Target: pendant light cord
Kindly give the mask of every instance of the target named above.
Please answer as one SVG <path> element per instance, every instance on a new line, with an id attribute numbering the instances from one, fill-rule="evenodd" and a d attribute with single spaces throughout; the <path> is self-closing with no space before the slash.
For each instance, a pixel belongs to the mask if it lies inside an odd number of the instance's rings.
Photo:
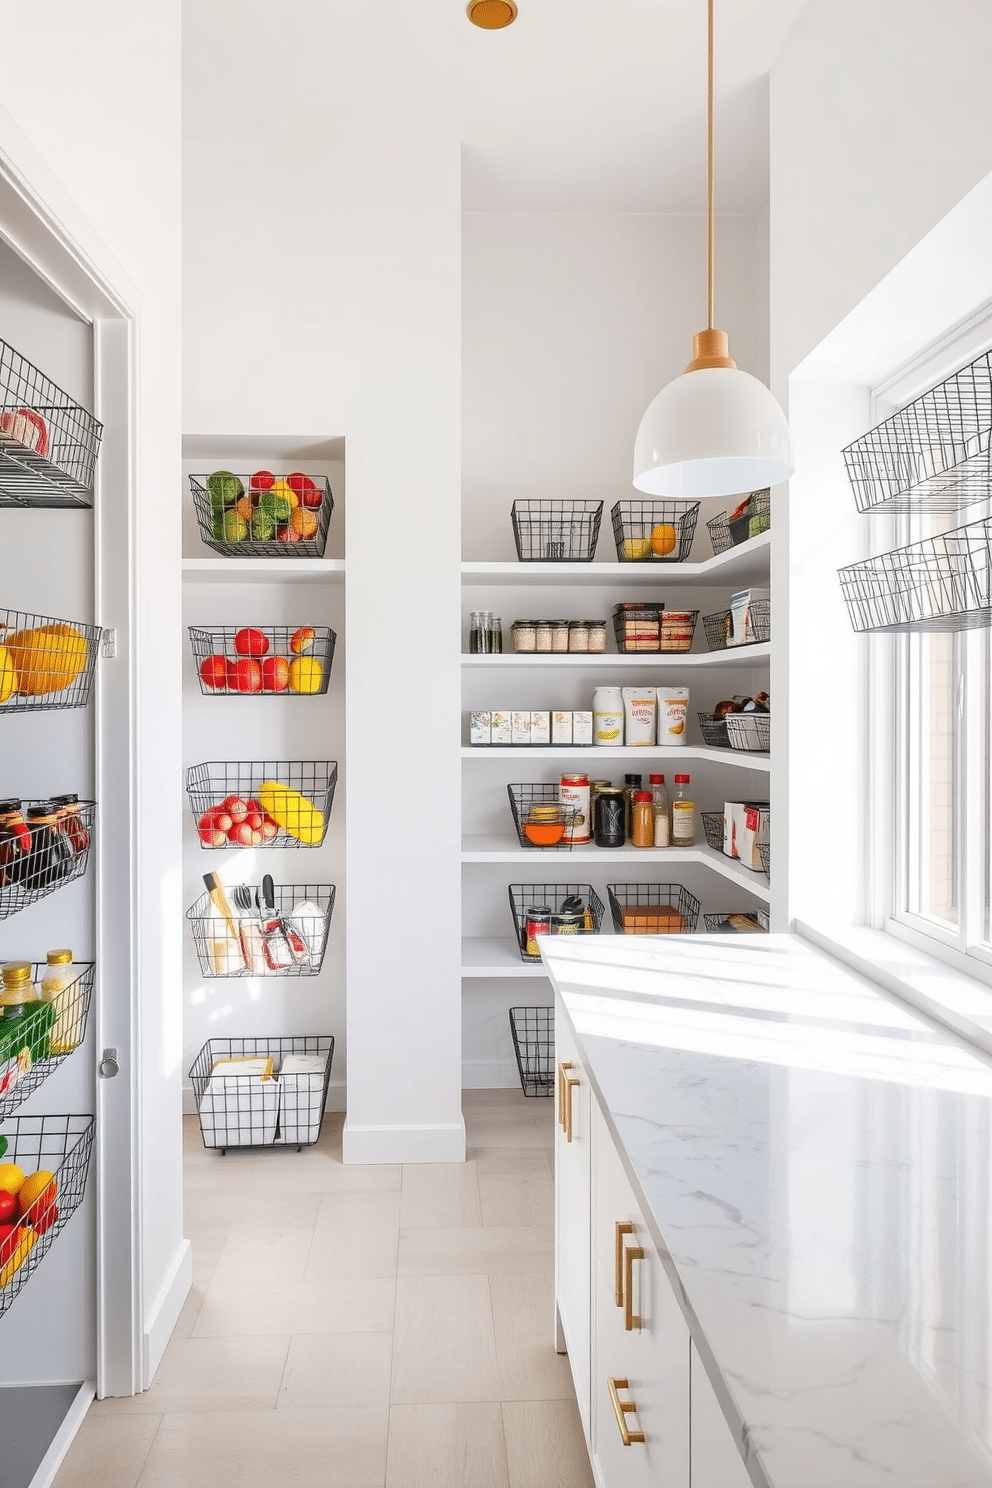
<path id="1" fill-rule="evenodd" d="M 708 0 L 708 53 L 707 62 L 708 84 L 707 110 L 708 114 L 708 176 L 707 199 L 708 233 L 707 294 L 708 315 L 707 326 L 711 331 L 715 324 L 715 228 L 714 205 L 715 196 L 714 183 L 715 176 L 714 169 L 714 0 Z"/>

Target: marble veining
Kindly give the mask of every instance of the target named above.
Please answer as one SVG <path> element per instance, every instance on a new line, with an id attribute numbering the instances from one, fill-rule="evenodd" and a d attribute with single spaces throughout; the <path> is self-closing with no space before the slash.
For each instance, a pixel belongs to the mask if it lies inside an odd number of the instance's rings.
<path id="1" fill-rule="evenodd" d="M 742 942 L 687 937 L 547 939 L 543 951 L 687 1319 L 755 1482 L 768 1488 L 992 1488 L 992 1320 L 988 1285 L 992 1255 L 992 1063 L 796 936 L 768 936 Z"/>

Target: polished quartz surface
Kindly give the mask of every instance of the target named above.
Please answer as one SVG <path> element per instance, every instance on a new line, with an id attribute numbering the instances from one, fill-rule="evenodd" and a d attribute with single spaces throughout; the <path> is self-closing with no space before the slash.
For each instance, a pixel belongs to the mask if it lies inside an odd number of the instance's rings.
<path id="1" fill-rule="evenodd" d="M 988 1488 L 992 1483 L 992 1323 L 990 1319 L 992 1062 L 795 936 L 736 939 L 606 937 L 544 940 L 544 954 L 665 1262 L 754 1482 L 772 1488 Z"/>

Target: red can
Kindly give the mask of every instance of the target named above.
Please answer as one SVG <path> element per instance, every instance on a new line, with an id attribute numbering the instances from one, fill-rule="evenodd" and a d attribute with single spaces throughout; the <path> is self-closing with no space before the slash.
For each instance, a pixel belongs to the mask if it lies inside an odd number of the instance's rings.
<path id="1" fill-rule="evenodd" d="M 525 947 L 527 955 L 535 957 L 540 957 L 540 949 L 536 942 L 536 935 L 550 934 L 550 926 L 551 910 L 550 906 L 531 907 L 527 912 L 525 936 Z"/>
<path id="2" fill-rule="evenodd" d="M 562 806 L 571 809 L 576 813 L 565 830 L 565 840 L 575 844 L 589 844 L 591 837 L 590 806 L 590 786 L 588 774 L 563 774 L 560 779 L 559 796 Z"/>

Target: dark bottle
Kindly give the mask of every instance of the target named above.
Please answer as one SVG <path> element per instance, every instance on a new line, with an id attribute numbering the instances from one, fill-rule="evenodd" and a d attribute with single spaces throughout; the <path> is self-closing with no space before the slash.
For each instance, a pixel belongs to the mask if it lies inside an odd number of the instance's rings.
<path id="1" fill-rule="evenodd" d="M 632 836 L 632 821 L 634 794 L 642 788 L 642 773 L 625 773 L 625 783 L 623 793 L 625 801 L 625 831 L 628 838 Z"/>
<path id="2" fill-rule="evenodd" d="M 75 856 L 68 837 L 60 830 L 56 806 L 51 800 L 37 803 L 28 808 L 26 815 L 31 838 L 31 845 L 21 880 L 23 887 L 30 892 L 44 892 L 55 887 L 67 877 L 71 871 Z"/>
<path id="3" fill-rule="evenodd" d="M 613 787 L 599 791 L 596 797 L 594 812 L 594 837 L 595 845 L 602 848 L 622 848 L 626 841 L 624 792 Z"/>
<path id="4" fill-rule="evenodd" d="M 22 814 L 22 802 L 17 798 L 0 799 L 0 888 L 8 887 L 21 883 L 31 844 L 31 836 Z"/>
<path id="5" fill-rule="evenodd" d="M 78 794 L 68 793 L 53 798 L 52 803 L 56 810 L 59 830 L 68 838 L 74 856 L 79 857 L 90 846 L 90 834 L 83 821 L 80 811 Z"/>

